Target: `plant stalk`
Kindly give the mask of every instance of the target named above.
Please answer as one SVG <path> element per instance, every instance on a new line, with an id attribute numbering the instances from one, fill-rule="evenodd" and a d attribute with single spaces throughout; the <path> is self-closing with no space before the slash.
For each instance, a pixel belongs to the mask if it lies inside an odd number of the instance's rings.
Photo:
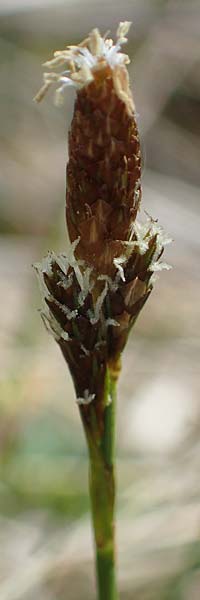
<path id="1" fill-rule="evenodd" d="M 118 600 L 116 577 L 115 535 L 115 473 L 114 469 L 115 439 L 116 383 L 108 370 L 107 376 L 104 417 L 104 428 L 102 437 L 98 442 L 91 436 L 87 435 L 89 450 L 90 465 L 89 472 L 90 494 L 91 499 L 92 517 L 96 554 L 96 567 L 98 594 L 98 600 Z"/>

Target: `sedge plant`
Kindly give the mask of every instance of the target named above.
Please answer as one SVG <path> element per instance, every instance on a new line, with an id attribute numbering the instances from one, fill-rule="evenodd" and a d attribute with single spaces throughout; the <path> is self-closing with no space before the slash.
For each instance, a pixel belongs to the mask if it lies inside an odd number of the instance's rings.
<path id="1" fill-rule="evenodd" d="M 167 267 L 160 259 L 165 245 L 169 240 L 155 221 L 149 217 L 144 224 L 137 220 L 141 199 L 141 152 L 133 98 L 130 88 L 127 67 L 129 56 L 121 51 L 130 26 L 130 22 L 122 22 L 118 28 L 115 43 L 95 29 L 78 45 L 68 46 L 63 50 L 54 52 L 54 57 L 45 64 L 44 83 L 35 100 L 40 101 L 52 85 L 56 85 L 56 102 L 60 104 L 66 87 L 73 86 L 77 92 L 69 137 L 69 156 L 67 168 L 66 219 L 70 243 L 69 252 L 58 255 L 51 251 L 36 268 L 39 275 L 44 300 L 41 315 L 47 328 L 53 335 L 61 350 L 72 376 L 78 405 L 88 447 L 89 463 L 89 484 L 96 556 L 97 587 L 99 600 L 118 600 L 116 576 L 115 534 L 115 439 L 116 391 L 120 367 L 121 356 L 131 330 L 153 287 L 155 272 Z"/>

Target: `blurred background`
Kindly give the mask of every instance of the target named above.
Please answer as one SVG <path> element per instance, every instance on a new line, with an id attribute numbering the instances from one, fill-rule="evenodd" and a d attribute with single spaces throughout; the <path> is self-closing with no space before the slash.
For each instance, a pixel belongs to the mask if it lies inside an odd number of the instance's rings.
<path id="1" fill-rule="evenodd" d="M 67 134 L 73 110 L 74 92 L 69 89 L 62 109 L 54 107 L 51 93 L 39 107 L 31 101 L 42 81 L 42 63 L 52 55 L 52 50 L 80 41 L 96 25 L 103 32 L 110 29 L 113 35 L 120 20 L 133 20 L 127 50 L 131 58 L 130 75 L 136 105 L 143 152 L 143 206 L 170 234 L 174 241 L 166 250 L 165 260 L 173 265 L 173 270 L 162 274 L 132 333 L 123 361 L 118 407 L 118 554 L 120 598 L 124 600 L 197 600 L 200 596 L 200 389 L 199 370 L 200 276 L 199 271 L 200 223 L 198 187 L 200 182 L 200 29 L 200 0 L 173 0 L 100 0 L 0 0 L 0 70 L 1 86 L 0 165 L 0 271 L 1 291 L 0 338 L 0 600 L 91 600 L 95 598 L 92 538 L 90 526 L 87 480 L 87 454 L 70 376 L 57 346 L 42 326 L 38 312 L 40 297 L 32 263 L 41 259 L 48 249 L 66 250 L 67 242 L 64 219 Z"/>

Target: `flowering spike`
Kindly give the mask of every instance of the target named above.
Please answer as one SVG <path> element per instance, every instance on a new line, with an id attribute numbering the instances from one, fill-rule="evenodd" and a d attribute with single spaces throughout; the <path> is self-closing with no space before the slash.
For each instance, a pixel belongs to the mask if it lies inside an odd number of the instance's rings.
<path id="1" fill-rule="evenodd" d="M 49 293 L 45 297 L 49 312 L 45 321 L 56 337 L 64 329 L 68 336 L 65 345 L 76 338 L 76 359 L 80 360 L 84 347 L 86 356 L 91 350 L 95 353 L 100 339 L 104 345 L 104 355 L 103 362 L 112 361 L 120 354 L 126 342 L 130 329 L 152 289 L 152 284 L 155 278 L 153 273 L 169 266 L 159 262 L 164 246 L 170 241 L 150 216 L 144 225 L 136 220 L 141 198 L 141 154 L 133 98 L 131 93 L 126 65 L 129 59 L 121 50 L 122 45 L 127 42 L 127 34 L 131 23 L 126 21 L 119 24 L 116 43 L 106 35 L 102 37 L 97 27 L 78 45 L 68 46 L 62 51 L 56 51 L 52 60 L 45 63 L 51 72 L 44 74 L 44 84 L 36 100 L 41 100 L 50 84 L 57 84 L 57 100 L 61 99 L 63 88 L 74 84 L 77 94 L 69 139 L 69 161 L 67 167 L 67 182 L 66 213 L 69 236 L 72 244 L 68 256 L 56 257 L 52 253 L 43 265 L 43 289 L 45 284 Z M 93 326 L 98 326 L 99 334 L 97 338 L 93 338 L 93 351 L 87 338 Z M 80 397 L 84 398 L 84 388 L 91 396 L 93 392 L 85 378 Z M 81 324 L 81 334 L 79 328 L 81 317 L 88 326 Z M 55 318 L 58 323 L 55 334 Z M 64 352 L 68 362 L 70 356 Z M 64 70 L 54 72 L 54 68 Z M 73 362 L 70 367 L 73 372 Z"/>

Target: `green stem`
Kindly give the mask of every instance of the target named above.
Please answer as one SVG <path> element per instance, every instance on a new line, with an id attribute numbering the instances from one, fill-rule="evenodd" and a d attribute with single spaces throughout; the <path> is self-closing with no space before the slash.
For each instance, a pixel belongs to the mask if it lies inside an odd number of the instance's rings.
<path id="1" fill-rule="evenodd" d="M 103 453 L 107 464 L 111 467 L 114 465 L 115 445 L 115 432 L 116 410 L 116 382 L 114 379 L 113 380 L 108 370 L 107 400 L 107 404 L 105 409 L 104 422 L 103 450 Z"/>
<path id="2" fill-rule="evenodd" d="M 96 552 L 96 567 L 97 573 L 98 595 L 98 600 L 117 600 L 118 596 L 116 583 L 115 564 L 115 547 L 114 532 L 115 526 L 114 522 L 115 514 L 115 484 L 114 463 L 115 431 L 115 411 L 116 385 L 108 370 L 104 414 L 104 428 L 102 438 L 98 441 L 96 437 L 87 432 L 87 436 L 90 460 L 90 490 L 92 514 Z"/>

